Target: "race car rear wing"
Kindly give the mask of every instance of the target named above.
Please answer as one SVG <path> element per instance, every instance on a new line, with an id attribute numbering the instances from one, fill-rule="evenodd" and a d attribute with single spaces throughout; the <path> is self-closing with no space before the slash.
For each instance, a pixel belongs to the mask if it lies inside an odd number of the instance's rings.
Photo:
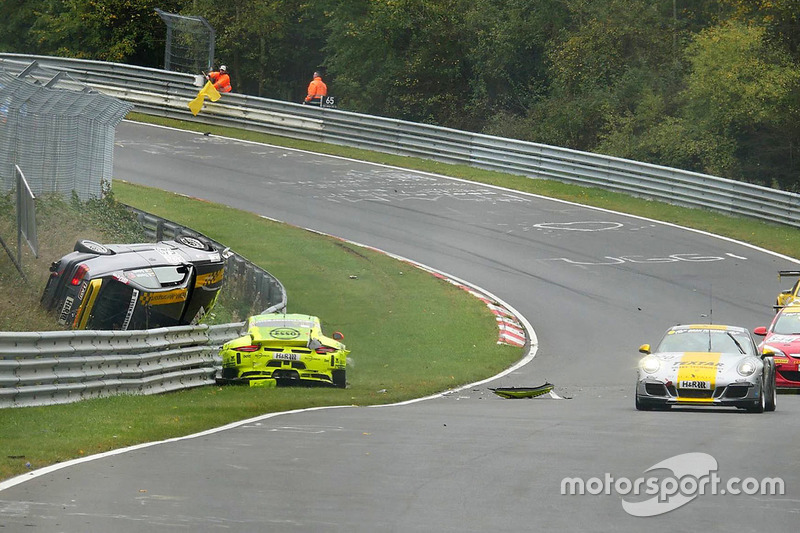
<path id="1" fill-rule="evenodd" d="M 786 277 L 793 276 L 800 277 L 800 270 L 780 270 L 778 273 L 779 281 L 782 277 Z"/>

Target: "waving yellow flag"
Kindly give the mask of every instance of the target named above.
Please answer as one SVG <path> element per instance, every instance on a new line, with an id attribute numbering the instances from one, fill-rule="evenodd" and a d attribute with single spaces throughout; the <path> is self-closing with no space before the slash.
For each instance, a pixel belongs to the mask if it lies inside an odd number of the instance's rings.
<path id="1" fill-rule="evenodd" d="M 219 100 L 221 95 L 209 80 L 202 89 L 198 93 L 197 97 L 189 102 L 188 106 L 195 117 L 201 110 L 206 96 L 213 102 Z"/>

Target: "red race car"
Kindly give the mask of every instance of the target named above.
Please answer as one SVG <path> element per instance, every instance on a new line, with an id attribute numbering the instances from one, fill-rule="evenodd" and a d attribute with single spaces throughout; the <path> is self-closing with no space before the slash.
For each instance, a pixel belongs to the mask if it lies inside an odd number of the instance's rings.
<path id="1" fill-rule="evenodd" d="M 758 327 L 753 330 L 753 334 L 765 337 L 759 346 L 760 350 L 768 345 L 778 352 L 774 357 L 776 372 L 776 387 L 781 388 L 800 388 L 800 303 L 794 303 L 779 310 L 769 327 Z"/>

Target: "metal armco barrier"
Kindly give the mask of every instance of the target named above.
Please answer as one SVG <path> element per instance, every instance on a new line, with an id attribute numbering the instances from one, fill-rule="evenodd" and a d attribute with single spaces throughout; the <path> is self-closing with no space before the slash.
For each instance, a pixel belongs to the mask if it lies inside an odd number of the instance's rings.
<path id="1" fill-rule="evenodd" d="M 186 106 L 199 90 L 192 75 L 112 63 L 51 57 L 0 54 L 0 68 L 19 73 L 35 59 L 40 66 L 67 72 L 69 77 L 134 105 L 135 110 L 147 114 L 234 127 L 300 139 L 343 145 L 506 172 L 534 178 L 546 178 L 579 185 L 591 186 L 690 207 L 707 208 L 728 214 L 745 216 L 800 228 L 800 195 L 714 176 L 569 149 L 366 115 L 333 109 L 319 108 L 227 92 L 217 103 L 208 102 L 196 118 Z"/>
<path id="2" fill-rule="evenodd" d="M 0 408 L 59 404 L 119 394 L 153 394 L 205 385 L 214 384 L 219 362 L 218 351 L 221 344 L 241 334 L 246 323 L 186 326 L 135 331 L 62 331 L 40 332 L 0 332 Z"/>
<path id="3" fill-rule="evenodd" d="M 185 326 L 128 331 L 94 331 L 0 332 L 0 408 L 61 404 L 87 399 L 122 394 L 153 394 L 214 384 L 221 365 L 219 350 L 222 344 L 245 333 L 246 322 L 232 324 Z M 199 237 L 206 240 L 227 257 L 226 280 L 233 278 L 244 284 L 244 292 L 252 296 L 254 305 L 264 313 L 285 311 L 287 303 L 286 292 L 280 281 L 264 270 L 201 233 L 163 218 L 130 207 L 148 235 L 155 240 L 172 239 L 180 235 Z"/>
<path id="4" fill-rule="evenodd" d="M 682 170 L 557 147 L 396 120 L 231 93 L 226 93 L 217 103 L 208 102 L 196 118 L 186 105 L 199 91 L 195 76 L 155 69 L 95 61 L 0 53 L 0 68 L 15 76 L 36 60 L 41 68 L 67 72 L 64 83 L 74 80 L 134 105 L 136 111 L 147 114 L 233 127 L 299 139 L 349 146 L 506 172 L 533 178 L 546 178 L 574 184 L 597 187 L 684 206 L 706 208 L 734 215 L 741 215 L 800 228 L 800 195 L 792 193 Z M 33 333 L 0 333 L 0 407 L 58 403 L 119 392 L 152 393 L 212 383 L 212 369 L 218 364 L 213 346 L 239 334 L 233 331 L 243 324 L 229 324 L 217 341 L 198 339 L 196 344 L 167 345 L 172 332 L 156 330 L 141 332 L 110 332 L 88 331 Z M 234 255 L 228 271 L 241 275 L 269 307 L 264 312 L 286 309 L 285 292 L 279 282 L 245 259 Z M 199 234 L 148 214 L 139 214 L 143 225 L 150 226 L 155 239 L 170 238 L 178 233 Z M 143 334 L 157 348 L 126 351 L 105 336 L 128 335 Z M 113 368 L 127 368 L 126 372 L 109 372 Z M 84 343 L 96 351 L 80 348 Z M 192 335 L 205 326 L 195 326 Z"/>
<path id="5" fill-rule="evenodd" d="M 128 209 L 135 213 L 139 222 L 145 228 L 145 233 L 155 241 L 173 239 L 181 235 L 199 237 L 209 242 L 226 257 L 225 273 L 227 285 L 231 279 L 235 279 L 239 284 L 243 284 L 242 291 L 251 297 L 254 308 L 261 309 L 263 314 L 281 311 L 285 310 L 287 305 L 286 292 L 281 282 L 268 272 L 227 248 L 222 244 L 192 229 L 132 207 L 128 205 Z"/>

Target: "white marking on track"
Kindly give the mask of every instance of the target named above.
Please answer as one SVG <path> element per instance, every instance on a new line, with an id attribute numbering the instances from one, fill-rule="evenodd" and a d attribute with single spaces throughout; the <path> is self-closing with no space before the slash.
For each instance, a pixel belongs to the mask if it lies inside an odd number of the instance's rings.
<path id="1" fill-rule="evenodd" d="M 280 427 L 270 428 L 269 431 L 274 432 L 288 432 L 312 434 L 318 434 L 325 433 L 329 431 L 340 431 L 344 428 L 340 427 L 312 426 L 282 426 Z"/>
<path id="2" fill-rule="evenodd" d="M 581 222 L 548 222 L 536 224 L 532 227 L 539 229 L 587 232 L 596 232 L 610 230 L 615 230 L 623 227 L 623 223 L 614 222 L 592 221 L 585 221 Z"/>

